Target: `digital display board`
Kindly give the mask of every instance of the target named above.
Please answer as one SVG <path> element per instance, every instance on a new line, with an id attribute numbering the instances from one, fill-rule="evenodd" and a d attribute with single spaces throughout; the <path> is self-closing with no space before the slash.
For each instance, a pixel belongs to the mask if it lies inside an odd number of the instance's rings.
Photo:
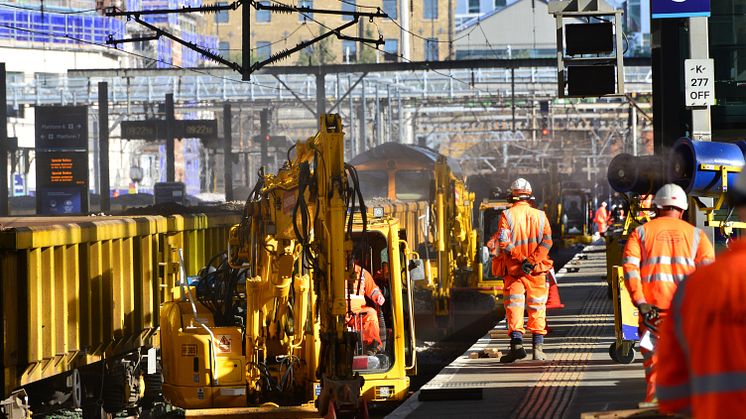
<path id="1" fill-rule="evenodd" d="M 88 187 L 89 183 L 88 158 L 88 110 L 86 106 L 36 106 L 35 111 L 36 143 L 36 197 L 37 214 L 48 215 L 80 214 L 88 212 Z"/>
<path id="2" fill-rule="evenodd" d="M 84 191 L 78 187 L 69 187 L 67 188 L 54 188 L 41 191 L 37 196 L 37 213 L 45 215 L 67 215 L 80 214 L 84 212 L 82 206 L 84 198 Z"/>
<path id="3" fill-rule="evenodd" d="M 137 121 L 123 121 L 121 124 L 121 134 L 122 138 L 130 140 L 144 140 L 149 141 L 162 140 L 166 139 L 166 120 L 139 120 Z M 178 120 L 174 121 L 174 138 L 199 138 L 205 140 L 215 139 L 218 135 L 217 120 Z"/>
<path id="4" fill-rule="evenodd" d="M 52 186 L 86 186 L 88 182 L 88 158 L 87 153 L 75 152 L 39 152 L 36 157 L 37 161 L 37 185 Z"/>
<path id="5" fill-rule="evenodd" d="M 217 120 L 181 120 L 177 122 L 175 133 L 177 138 L 198 138 L 206 140 L 217 138 Z"/>
<path id="6" fill-rule="evenodd" d="M 121 136 L 123 139 L 134 140 L 145 140 L 152 141 L 165 139 L 165 121 L 159 120 L 140 120 L 138 121 L 122 121 L 121 126 Z"/>

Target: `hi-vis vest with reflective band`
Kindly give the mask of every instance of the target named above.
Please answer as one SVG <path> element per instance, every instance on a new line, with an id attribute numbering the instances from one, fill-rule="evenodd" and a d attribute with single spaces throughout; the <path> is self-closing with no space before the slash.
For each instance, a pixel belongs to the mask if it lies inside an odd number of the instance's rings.
<path id="1" fill-rule="evenodd" d="M 720 254 L 715 263 L 697 270 L 680 286 L 675 295 L 668 320 L 663 324 L 657 350 L 661 360 L 658 367 L 657 394 L 660 409 L 665 412 L 688 412 L 696 418 L 733 418 L 746 416 L 746 241 L 741 240 L 731 244 L 730 250 Z"/>
<path id="2" fill-rule="evenodd" d="M 499 232 L 499 247 L 506 255 L 507 273 L 512 276 L 522 276 L 521 266 L 523 260 L 528 259 L 535 267 L 533 273 L 538 274 L 547 272 L 552 266 L 552 262 L 547 256 L 552 246 L 551 228 L 545 213 L 540 210 L 532 208 L 526 201 L 519 201 L 508 209 L 503 211 L 500 219 Z"/>
<path id="3" fill-rule="evenodd" d="M 371 275 L 367 270 L 363 269 L 361 274 L 361 269 L 358 265 L 354 265 L 355 271 L 356 279 L 352 284 L 352 291 L 349 296 L 350 298 L 350 308 L 353 313 L 357 313 L 361 311 L 362 307 L 366 305 L 365 295 L 373 301 L 382 293 L 375 283 Z M 360 281 L 362 278 L 362 284 Z"/>
<path id="4" fill-rule="evenodd" d="M 629 237 L 624 250 L 623 264 L 625 281 L 635 304 L 647 303 L 663 309 L 667 309 L 679 283 L 695 270 L 699 266 L 710 263 L 714 260 L 714 249 L 703 231 L 682 220 L 670 217 L 663 217 L 651 221 L 635 229 Z"/>

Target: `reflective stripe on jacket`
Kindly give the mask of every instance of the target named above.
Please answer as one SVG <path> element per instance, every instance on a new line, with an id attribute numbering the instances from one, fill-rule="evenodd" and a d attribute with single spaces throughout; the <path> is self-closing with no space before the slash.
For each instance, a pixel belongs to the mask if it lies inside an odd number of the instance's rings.
<path id="1" fill-rule="evenodd" d="M 746 411 L 746 301 L 746 241 L 742 240 L 732 244 L 730 250 L 719 255 L 717 261 L 696 271 L 677 290 L 671 308 L 669 320 L 663 323 L 657 349 L 659 356 L 657 396 L 660 410 L 667 413 L 679 412 L 689 414 L 696 418 L 715 418 L 738 417 Z"/>
<path id="2" fill-rule="evenodd" d="M 377 297 L 381 294 L 380 288 L 376 284 L 370 273 L 356 264 L 354 266 L 356 278 L 352 285 L 352 291 L 350 294 L 350 307 L 353 313 L 359 313 L 366 304 L 365 296 L 366 296 L 375 302 Z M 362 279 L 362 284 L 358 281 Z"/>
<path id="3" fill-rule="evenodd" d="M 651 221 L 635 229 L 629 237 L 624 249 L 623 260 L 625 282 L 635 304 L 647 303 L 664 309 L 668 308 L 679 283 L 695 270 L 697 266 L 711 263 L 714 259 L 714 248 L 703 231 L 682 220 L 671 217 L 662 217 Z"/>
<path id="4" fill-rule="evenodd" d="M 522 262 L 526 259 L 535 266 L 533 273 L 537 274 L 546 272 L 552 268 L 552 263 L 547 256 L 552 246 L 551 227 L 546 215 L 543 211 L 533 208 L 526 201 L 519 201 L 510 208 L 502 212 L 499 225 L 499 234 L 498 243 L 501 251 L 511 256 L 506 261 L 508 275 L 514 276 L 523 276 L 521 268 Z"/>

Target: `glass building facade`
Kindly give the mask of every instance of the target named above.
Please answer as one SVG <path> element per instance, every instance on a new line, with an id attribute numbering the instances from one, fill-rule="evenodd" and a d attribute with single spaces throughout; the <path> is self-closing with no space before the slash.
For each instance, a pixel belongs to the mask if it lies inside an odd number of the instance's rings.
<path id="1" fill-rule="evenodd" d="M 743 131 L 746 127 L 746 0 L 719 0 L 711 2 L 711 16 L 709 20 L 709 32 L 710 56 L 715 60 L 715 72 L 717 105 L 712 107 L 712 122 L 714 138 L 726 140 L 744 139 Z"/>

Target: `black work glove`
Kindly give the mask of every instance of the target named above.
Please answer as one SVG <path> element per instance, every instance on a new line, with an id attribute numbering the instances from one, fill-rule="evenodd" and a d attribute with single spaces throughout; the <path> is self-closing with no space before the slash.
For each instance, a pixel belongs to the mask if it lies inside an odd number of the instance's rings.
<path id="1" fill-rule="evenodd" d="M 642 303 L 637 306 L 639 313 L 643 315 L 647 315 L 649 313 L 653 310 L 653 308 L 650 304 L 646 303 Z"/>
<path id="2" fill-rule="evenodd" d="M 529 259 L 525 259 L 522 263 L 521 268 L 523 272 L 527 275 L 529 275 L 533 272 L 534 268 L 535 265 L 531 264 L 528 260 Z"/>

